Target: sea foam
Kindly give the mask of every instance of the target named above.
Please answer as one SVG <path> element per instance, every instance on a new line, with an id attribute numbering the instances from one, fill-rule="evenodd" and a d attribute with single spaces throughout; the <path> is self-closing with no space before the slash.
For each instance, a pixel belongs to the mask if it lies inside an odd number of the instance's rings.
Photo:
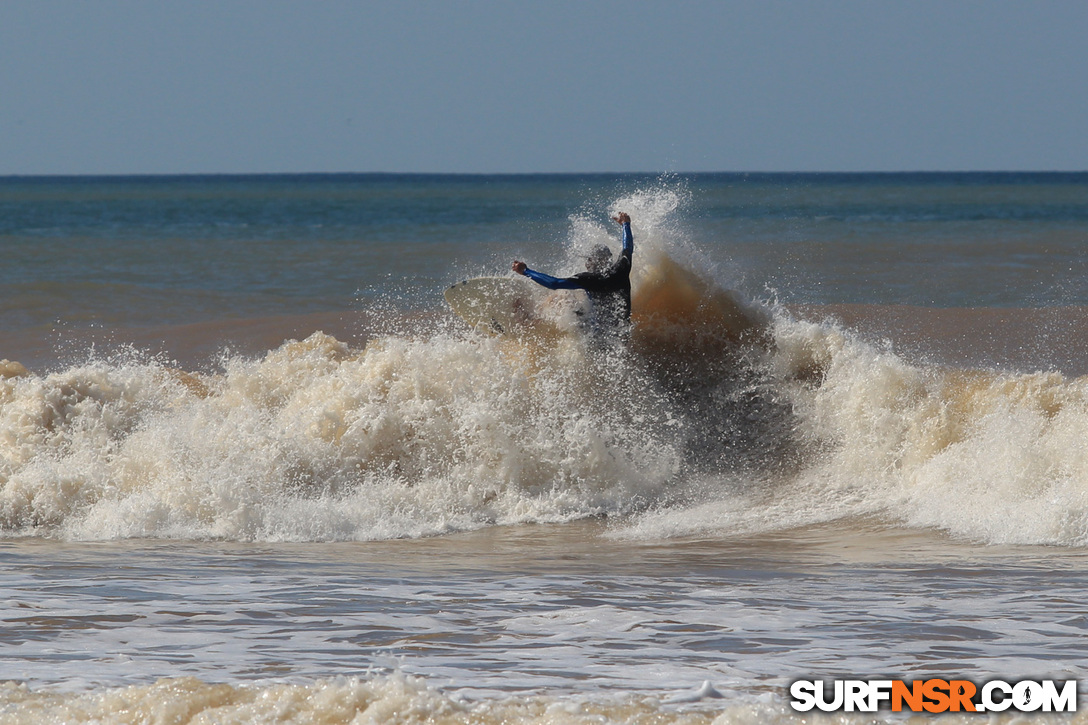
<path id="1" fill-rule="evenodd" d="M 335 678 L 303 685 L 284 683 L 212 684 L 193 678 L 164 679 L 152 684 L 90 691 L 78 694 L 39 692 L 11 683 L 0 684 L 0 720 L 13 724 L 168 722 L 217 723 L 381 723 L 451 725 L 502 723 L 533 725 L 601 724 L 724 725 L 759 723 L 840 723 L 844 725 L 902 721 L 898 714 L 833 713 L 829 714 L 794 713 L 782 700 L 768 696 L 722 699 L 707 682 L 697 693 L 662 699 L 652 695 L 631 694 L 606 696 L 554 697 L 547 693 L 471 700 L 435 688 L 424 679 L 397 674 L 368 678 Z M 940 721 L 955 724 L 977 722 L 976 713 L 943 715 Z M 1038 713 L 1032 722 L 1071 722 L 1065 715 Z M 1022 722 L 1016 714 L 997 714 L 987 721 L 995 723 Z"/>

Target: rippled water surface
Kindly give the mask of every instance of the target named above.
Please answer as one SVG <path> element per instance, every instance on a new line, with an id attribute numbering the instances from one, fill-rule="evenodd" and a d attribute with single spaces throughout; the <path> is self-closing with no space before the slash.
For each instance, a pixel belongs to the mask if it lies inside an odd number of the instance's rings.
<path id="1" fill-rule="evenodd" d="M 162 542 L 75 544 L 28 540 L 4 543 L 2 551 L 4 677 L 67 689 L 118 685 L 189 674 L 208 681 L 319 678 L 400 669 L 455 691 L 597 692 L 601 690 L 683 692 L 709 679 L 719 691 L 775 691 L 799 677 L 876 675 L 908 679 L 944 675 L 982 680 L 1040 673 L 1074 678 L 1088 660 L 1087 619 L 1081 597 L 1088 583 L 1088 556 L 1077 550 L 973 548 L 934 535 L 828 525 L 754 538 L 633 544 L 613 541 L 597 523 L 562 526 L 517 526 L 422 540 L 308 545 L 259 545 Z"/>

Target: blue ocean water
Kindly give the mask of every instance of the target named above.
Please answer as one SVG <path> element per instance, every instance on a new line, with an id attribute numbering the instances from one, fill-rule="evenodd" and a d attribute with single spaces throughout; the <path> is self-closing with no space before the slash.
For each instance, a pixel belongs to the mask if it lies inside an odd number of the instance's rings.
<path id="1" fill-rule="evenodd" d="M 1088 289 L 1081 251 L 1088 238 L 1088 174 L 309 176 L 0 179 L 0 564 L 0 722 L 385 722 L 694 723 L 809 722 L 787 706 L 788 683 L 799 678 L 1084 679 L 1088 570 L 1088 464 L 1081 452 L 1088 429 Z M 612 212 L 630 212 L 635 236 L 634 325 L 629 346 L 601 349 L 564 322 L 570 298 L 548 297 L 532 327 L 506 336 L 470 329 L 445 309 L 441 290 L 464 276 L 506 274 L 513 257 L 559 275 L 577 271 L 581 249 L 617 238 Z M 842 714 L 841 723 L 900 721 L 898 714 Z M 151 355 L 159 337 L 172 356 Z M 1069 721 L 1037 712 L 1029 720 Z"/>
<path id="2" fill-rule="evenodd" d="M 1088 237 L 1088 174 L 778 174 L 461 176 L 377 175 L 192 177 L 0 178 L 0 251 L 6 261 L 0 273 L 0 325 L 8 329 L 51 325 L 58 321 L 119 326 L 193 322 L 225 317 L 250 317 L 335 310 L 372 297 L 397 293 L 418 305 L 437 300 L 441 289 L 459 276 L 504 271 L 512 254 L 534 255 L 546 264 L 560 264 L 571 217 L 597 215 L 608 202 L 639 190 L 666 190 L 683 198 L 670 222 L 676 236 L 689 240 L 725 282 L 758 296 L 769 288 L 782 302 L 816 304 L 854 302 L 952 307 L 1080 305 L 1088 302 L 1082 247 Z"/>

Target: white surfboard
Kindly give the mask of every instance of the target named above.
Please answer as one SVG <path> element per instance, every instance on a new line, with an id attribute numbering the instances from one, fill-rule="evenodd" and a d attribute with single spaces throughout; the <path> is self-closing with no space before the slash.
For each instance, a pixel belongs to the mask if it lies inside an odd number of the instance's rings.
<path id="1" fill-rule="evenodd" d="M 479 277 L 460 282 L 447 289 L 444 294 L 447 304 L 470 326 L 501 334 L 509 334 L 521 328 L 532 325 L 538 320 L 537 307 L 543 296 L 542 289 L 525 277 Z"/>

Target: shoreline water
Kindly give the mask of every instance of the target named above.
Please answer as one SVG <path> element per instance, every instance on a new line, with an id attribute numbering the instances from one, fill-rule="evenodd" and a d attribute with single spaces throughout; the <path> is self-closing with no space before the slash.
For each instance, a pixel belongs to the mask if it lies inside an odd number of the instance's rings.
<path id="1" fill-rule="evenodd" d="M 967 677 L 977 681 L 1039 677 L 1042 657 L 1048 678 L 1075 679 L 1085 646 L 1077 620 L 1076 594 L 1088 583 L 1088 556 L 1082 548 L 979 546 L 931 531 L 893 528 L 876 519 L 824 523 L 764 534 L 635 541 L 610 536 L 619 523 L 519 524 L 419 539 L 374 542 L 290 543 L 142 540 L 78 544 L 33 538 L 0 544 L 10 605 L 2 647 L 20 647 L 20 686 L 0 685 L 0 716 L 13 723 L 82 722 L 114 717 L 118 706 L 150 718 L 183 708 L 216 721 L 279 722 L 285 706 L 298 718 L 348 721 L 358 713 L 389 722 L 809 722 L 785 704 L 788 683 L 800 677 Z M 835 722 L 898 722 L 890 713 L 839 715 Z M 1067 722 L 1067 718 L 1034 716 L 1030 721 Z"/>

